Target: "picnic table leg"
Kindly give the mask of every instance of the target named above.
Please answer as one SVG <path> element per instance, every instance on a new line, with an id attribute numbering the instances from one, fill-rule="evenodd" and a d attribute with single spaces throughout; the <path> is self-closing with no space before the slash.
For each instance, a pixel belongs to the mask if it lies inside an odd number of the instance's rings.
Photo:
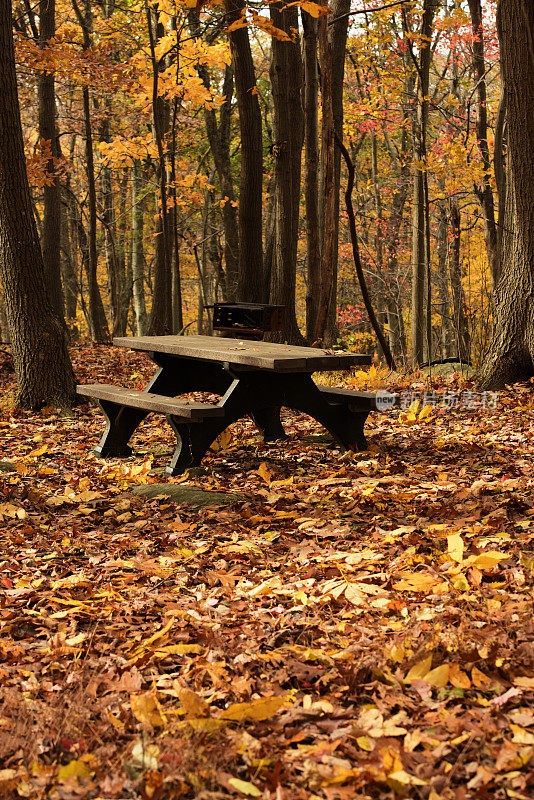
<path id="1" fill-rule="evenodd" d="M 167 420 L 177 436 L 177 445 L 169 465 L 166 470 L 168 474 L 174 475 L 183 473 L 188 467 L 200 465 L 202 459 L 213 443 L 224 430 L 235 421 L 252 413 L 250 401 L 250 386 L 240 378 L 235 378 L 219 404 L 224 410 L 224 416 L 219 418 L 205 419 L 199 423 L 185 423 L 178 418 L 168 415 Z"/>
<path id="2" fill-rule="evenodd" d="M 94 452 L 98 457 L 128 457 L 132 455 L 132 450 L 128 442 L 134 431 L 149 413 L 144 410 L 124 407 L 118 404 L 105 400 L 99 400 L 99 404 L 106 418 L 106 428 L 102 437 Z"/>
<path id="3" fill-rule="evenodd" d="M 336 441 L 344 448 L 350 450 L 367 450 L 367 443 L 364 432 L 364 425 L 368 415 L 368 411 L 351 410 L 347 405 L 326 400 L 321 394 L 310 375 L 300 375 L 293 378 L 286 388 L 285 404 L 289 407 L 306 414 L 317 421 L 330 432 Z"/>
<path id="4" fill-rule="evenodd" d="M 171 475 L 181 474 L 190 467 L 199 466 L 203 458 L 213 443 L 229 424 L 241 415 L 230 421 L 226 418 L 205 420 L 201 423 L 190 424 L 181 422 L 170 415 L 166 417 L 177 438 L 177 444 L 170 462 L 166 469 L 167 473 Z"/>
<path id="5" fill-rule="evenodd" d="M 281 408 L 279 407 L 258 408 L 252 414 L 253 420 L 261 434 L 264 441 L 269 442 L 289 438 L 282 425 L 280 417 Z"/>

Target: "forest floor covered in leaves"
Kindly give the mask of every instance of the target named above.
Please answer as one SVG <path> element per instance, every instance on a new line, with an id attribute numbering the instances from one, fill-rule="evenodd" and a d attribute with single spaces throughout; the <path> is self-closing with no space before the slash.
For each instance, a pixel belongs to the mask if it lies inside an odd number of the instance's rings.
<path id="1" fill-rule="evenodd" d="M 223 448 L 207 456 L 201 471 L 169 480 L 242 496 L 232 505 L 200 508 L 159 497 L 145 500 L 130 491 L 137 483 L 160 482 L 174 442 L 161 417 L 148 418 L 134 438 L 138 459 L 102 461 L 91 455 L 104 426 L 96 406 L 80 406 L 67 416 L 48 408 L 39 413 L 12 412 L 13 376 L 7 355 L 0 366 L 3 397 L 0 424 L 0 684 L 0 798 L 212 798 L 260 798 L 276 800 L 376 798 L 530 800 L 534 795 L 534 390 L 530 385 L 499 393 L 495 408 L 460 407 L 416 414 L 393 411 L 368 419 L 368 452 L 340 454 L 307 418 L 287 414 L 288 441 L 264 446 L 249 422 L 235 425 Z M 72 350 L 78 381 L 143 386 L 154 368 L 144 356 L 104 347 L 78 346 Z M 469 391 L 460 379 L 441 378 L 438 391 Z M 405 390 L 418 380 L 404 379 Z"/>

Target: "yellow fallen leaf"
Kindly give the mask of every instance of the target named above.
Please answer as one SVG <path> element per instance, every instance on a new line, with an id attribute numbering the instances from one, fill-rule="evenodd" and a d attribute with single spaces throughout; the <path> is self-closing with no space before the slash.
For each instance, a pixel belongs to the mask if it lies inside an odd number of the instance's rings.
<path id="1" fill-rule="evenodd" d="M 496 566 L 501 561 L 508 558 L 508 554 L 497 551 L 489 551 L 481 554 L 475 558 L 473 564 L 480 569 L 490 569 Z"/>
<path id="2" fill-rule="evenodd" d="M 389 774 L 386 781 L 389 786 L 395 790 L 403 790 L 407 786 L 423 786 L 427 785 L 427 782 L 405 772 L 405 770 L 399 770 Z"/>
<path id="3" fill-rule="evenodd" d="M 180 702 L 189 718 L 208 717 L 210 713 L 208 703 L 200 695 L 186 687 L 175 685 L 175 687 Z"/>
<path id="4" fill-rule="evenodd" d="M 421 411 L 418 416 L 418 421 L 420 422 L 430 418 L 432 416 L 433 410 L 434 410 L 432 405 L 428 404 L 421 409 Z"/>
<path id="5" fill-rule="evenodd" d="M 404 683 L 409 683 L 414 680 L 419 679 L 423 679 L 430 670 L 432 661 L 432 654 L 430 654 L 410 668 L 404 679 Z"/>
<path id="6" fill-rule="evenodd" d="M 106 711 L 106 715 L 110 723 L 118 730 L 123 730 L 125 727 L 125 723 L 116 716 L 108 709 Z"/>
<path id="7" fill-rule="evenodd" d="M 431 590 L 436 585 L 437 581 L 435 577 L 426 573 L 410 573 L 401 573 L 403 579 L 393 585 L 393 589 L 401 591 L 413 591 L 425 593 Z"/>
<path id="8" fill-rule="evenodd" d="M 132 712 L 138 721 L 153 727 L 161 727 L 165 725 L 166 721 L 166 717 L 157 698 L 156 691 L 152 689 L 146 692 L 130 695 L 130 703 Z"/>
<path id="9" fill-rule="evenodd" d="M 47 452 L 48 448 L 48 445 L 44 444 L 41 448 L 31 451 L 27 456 L 28 458 L 33 457 L 31 458 L 36 458 L 42 455 Z"/>
<path id="10" fill-rule="evenodd" d="M 212 450 L 215 452 L 223 451 L 227 449 L 232 440 L 233 436 L 231 430 L 227 427 L 212 444 L 210 448 Z"/>
<path id="11" fill-rule="evenodd" d="M 449 679 L 452 685 L 457 688 L 465 689 L 469 689 L 471 685 L 471 682 L 467 674 L 461 670 L 457 664 L 450 664 Z"/>
<path id="12" fill-rule="evenodd" d="M 512 741 L 517 744 L 526 745 L 534 745 L 534 734 L 527 731 L 519 726 L 514 724 L 510 724 L 510 727 L 513 733 Z"/>
<path id="13" fill-rule="evenodd" d="M 221 719 L 237 721 L 247 720 L 260 721 L 270 718 L 280 710 L 288 705 L 288 698 L 284 696 L 274 696 L 272 697 L 264 697 L 254 700 L 249 703 L 232 704 L 219 715 Z"/>
<path id="14" fill-rule="evenodd" d="M 354 605 L 359 606 L 366 606 L 366 601 L 365 596 L 355 585 L 351 583 L 347 583 L 344 595 L 347 600 Z"/>
<path id="15" fill-rule="evenodd" d="M 52 583 L 51 589 L 53 590 L 86 587 L 92 586 L 92 583 L 87 576 L 82 573 L 77 573 L 58 580 Z"/>
<path id="16" fill-rule="evenodd" d="M 486 675 L 476 667 L 473 667 L 471 673 L 471 678 L 474 685 L 478 688 L 486 689 L 491 688 L 492 680 Z"/>
<path id="17" fill-rule="evenodd" d="M 269 487 L 271 483 L 272 474 L 268 467 L 267 462 L 262 462 L 259 467 L 257 471 L 258 475 L 262 478 Z"/>
<path id="18" fill-rule="evenodd" d="M 233 788 L 241 792 L 246 795 L 253 797 L 261 797 L 263 793 L 253 784 L 247 781 L 242 780 L 237 778 L 228 778 L 228 784 Z"/>
<path id="19" fill-rule="evenodd" d="M 448 553 L 451 559 L 459 563 L 463 562 L 464 543 L 460 533 L 455 533 L 447 537 L 447 541 Z"/>
<path id="20" fill-rule="evenodd" d="M 159 630 L 147 639 L 143 641 L 135 647 L 135 659 L 147 648 L 154 642 L 161 638 L 171 629 L 175 622 L 174 616 L 169 621 L 163 628 Z"/>
<path id="21" fill-rule="evenodd" d="M 461 573 L 456 576 L 452 578 L 452 583 L 455 588 L 462 592 L 469 591 L 470 587 L 468 582 L 464 574 Z"/>
<path id="22" fill-rule="evenodd" d="M 363 750 L 369 752 L 373 751 L 375 744 L 373 740 L 367 736 L 360 736 L 356 738 L 357 745 Z"/>
<path id="23" fill-rule="evenodd" d="M 197 732 L 212 733 L 220 729 L 224 724 L 224 720 L 216 719 L 209 717 L 200 717 L 196 718 L 189 718 L 186 723 Z"/>
<path id="24" fill-rule="evenodd" d="M 428 672 L 424 677 L 423 680 L 432 686 L 439 688 L 444 688 L 449 679 L 449 664 L 445 664 L 437 667 Z"/>
<path id="25" fill-rule="evenodd" d="M 67 764 L 59 767 L 58 774 L 57 773 L 58 780 L 64 780 L 72 777 L 83 778 L 88 778 L 92 772 L 86 762 L 81 759 L 76 759 L 71 761 Z"/>
<path id="26" fill-rule="evenodd" d="M 194 643 L 181 643 L 174 645 L 165 645 L 156 649 L 156 656 L 161 658 L 167 655 L 173 655 L 196 654 L 200 653 L 202 650 L 202 646 Z"/>

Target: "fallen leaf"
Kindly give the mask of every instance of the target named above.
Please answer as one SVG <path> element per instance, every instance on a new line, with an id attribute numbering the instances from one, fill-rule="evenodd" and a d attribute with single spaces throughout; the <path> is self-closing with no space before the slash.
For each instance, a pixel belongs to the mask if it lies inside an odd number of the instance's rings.
<path id="1" fill-rule="evenodd" d="M 166 717 L 158 700 L 155 688 L 146 692 L 130 695 L 130 703 L 132 711 L 137 720 L 147 725 L 154 727 L 163 727 L 166 723 Z"/>

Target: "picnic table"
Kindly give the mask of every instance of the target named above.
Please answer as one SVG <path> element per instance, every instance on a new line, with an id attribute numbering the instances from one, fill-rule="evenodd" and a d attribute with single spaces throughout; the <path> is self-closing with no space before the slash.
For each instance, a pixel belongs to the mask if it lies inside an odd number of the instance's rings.
<path id="1" fill-rule="evenodd" d="M 315 372 L 338 371 L 371 364 L 371 357 L 366 355 L 264 342 L 192 335 L 188 336 L 151 336 L 114 338 L 114 345 L 147 352 L 160 369 L 143 391 L 105 384 L 78 385 L 77 390 L 80 395 L 98 400 L 107 420 L 106 430 L 94 453 L 103 457 L 124 457 L 132 454 L 128 441 L 140 423 L 151 412 L 165 414 L 177 438 L 177 445 L 167 470 L 169 474 L 180 474 L 189 467 L 198 465 L 211 445 L 228 425 L 250 415 L 266 442 L 287 437 L 280 419 L 280 407 L 287 407 L 307 414 L 323 425 L 343 448 L 350 449 L 366 449 L 364 422 L 375 406 L 375 394 L 317 385 L 311 376 Z M 206 392 L 221 396 L 219 403 L 192 403 L 179 397 L 193 392 Z"/>

